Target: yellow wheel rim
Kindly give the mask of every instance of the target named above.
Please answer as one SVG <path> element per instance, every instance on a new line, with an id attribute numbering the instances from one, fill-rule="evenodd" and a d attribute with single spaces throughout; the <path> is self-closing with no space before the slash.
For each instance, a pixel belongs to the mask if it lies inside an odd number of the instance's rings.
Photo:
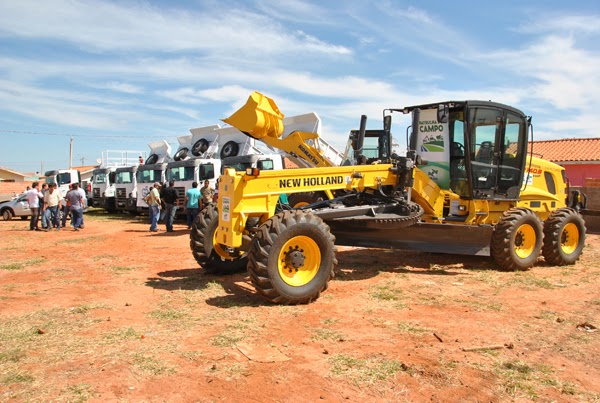
<path id="1" fill-rule="evenodd" d="M 529 224 L 522 224 L 518 229 L 515 236 L 514 245 L 514 251 L 518 257 L 524 259 L 528 257 L 533 253 L 536 243 L 536 234 L 534 228 Z"/>
<path id="2" fill-rule="evenodd" d="M 217 255 L 223 259 L 224 260 L 234 260 L 230 253 L 220 244 L 217 241 L 216 235 L 217 233 L 216 228 L 213 234 L 213 249 Z"/>
<path id="3" fill-rule="evenodd" d="M 318 273 L 321 262 L 321 255 L 320 250 L 316 242 L 312 239 L 306 236 L 299 236 L 289 239 L 283 246 L 278 257 L 278 271 L 281 278 L 284 282 L 291 286 L 302 286 L 308 284 Z"/>
<path id="4" fill-rule="evenodd" d="M 576 225 L 572 223 L 568 223 L 563 229 L 561 236 L 561 243 L 560 247 L 565 254 L 569 254 L 573 253 L 576 249 L 579 243 L 579 231 Z"/>

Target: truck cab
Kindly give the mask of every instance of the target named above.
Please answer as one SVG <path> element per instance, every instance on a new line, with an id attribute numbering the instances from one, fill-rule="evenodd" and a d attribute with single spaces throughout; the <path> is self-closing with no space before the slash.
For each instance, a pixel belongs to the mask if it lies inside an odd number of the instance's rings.
<path id="1" fill-rule="evenodd" d="M 279 170 L 284 168 L 283 163 L 283 155 L 279 154 L 252 154 L 246 155 L 223 158 L 221 172 L 222 174 L 225 168 L 233 168 L 237 171 L 245 171 L 249 168 L 257 168 L 260 170 Z"/>
<path id="2" fill-rule="evenodd" d="M 70 186 L 75 183 L 81 183 L 81 176 L 79 170 L 68 169 L 70 170 L 53 170 L 45 172 L 46 182 L 49 184 L 57 184 L 57 188 L 64 197 L 69 190 L 70 190 Z"/>
<path id="3" fill-rule="evenodd" d="M 167 163 L 145 164 L 138 167 L 136 181 L 137 185 L 136 194 L 136 206 L 138 212 L 148 212 L 148 204 L 145 200 L 146 197 L 152 189 L 154 183 L 157 182 L 162 183 L 166 182 L 166 177 Z"/>
<path id="4" fill-rule="evenodd" d="M 114 211 L 116 207 L 115 197 L 116 189 L 115 185 L 116 167 L 109 167 L 105 168 L 97 168 L 93 170 L 92 177 L 92 198 L 94 207 L 103 208 L 109 211 Z"/>
<path id="5" fill-rule="evenodd" d="M 138 170 L 138 166 L 131 166 L 129 167 L 120 167 L 116 169 L 115 173 L 116 200 L 116 209 L 126 211 L 132 213 L 137 213 L 137 180 L 136 175 Z"/>
<path id="6" fill-rule="evenodd" d="M 174 181 L 180 202 L 184 201 L 186 190 L 191 189 L 193 181 L 199 184 L 208 179 L 213 189 L 216 185 L 216 181 L 221 170 L 221 159 L 192 159 L 182 161 L 174 161 L 168 164 L 167 171 L 167 181 Z"/>

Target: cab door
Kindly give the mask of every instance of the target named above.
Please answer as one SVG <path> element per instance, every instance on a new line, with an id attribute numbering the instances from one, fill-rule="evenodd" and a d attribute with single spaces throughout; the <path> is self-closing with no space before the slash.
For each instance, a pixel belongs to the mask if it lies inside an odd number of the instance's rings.
<path id="1" fill-rule="evenodd" d="M 526 117 L 504 109 L 483 105 L 468 108 L 469 120 L 468 140 L 472 194 L 474 199 L 518 199 L 524 163 L 527 128 L 527 122 Z"/>

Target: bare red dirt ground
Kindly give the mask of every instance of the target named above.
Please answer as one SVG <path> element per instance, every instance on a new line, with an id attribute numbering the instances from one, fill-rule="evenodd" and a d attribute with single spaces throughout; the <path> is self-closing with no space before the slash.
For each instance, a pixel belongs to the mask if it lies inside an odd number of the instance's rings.
<path id="1" fill-rule="evenodd" d="M 0 401 L 242 401 L 246 402 L 483 401 L 600 401 L 600 333 L 593 330 L 600 325 L 600 236 L 589 234 L 581 261 L 571 267 L 549 267 L 541 257 L 536 267 L 526 272 L 503 272 L 488 258 L 399 251 L 338 247 L 336 277 L 319 300 L 309 305 L 286 307 L 265 303 L 254 291 L 247 275 L 217 276 L 205 274 L 189 252 L 189 233 L 182 224 L 175 224 L 175 233 L 149 233 L 146 219 L 95 213 L 87 215 L 85 231 L 30 232 L 26 221 L 0 222 Z"/>

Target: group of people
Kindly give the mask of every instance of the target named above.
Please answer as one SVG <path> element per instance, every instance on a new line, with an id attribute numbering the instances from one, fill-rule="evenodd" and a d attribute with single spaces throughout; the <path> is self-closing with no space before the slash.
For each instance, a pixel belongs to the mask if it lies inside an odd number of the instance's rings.
<path id="1" fill-rule="evenodd" d="M 43 183 L 41 192 L 39 188 L 39 182 L 35 181 L 32 185 L 31 189 L 26 192 L 26 197 L 31 212 L 30 231 L 50 231 L 53 227 L 57 230 L 66 227 L 67 216 L 71 213 L 71 225 L 75 231 L 84 228 L 83 212 L 86 202 L 86 196 L 84 191 L 80 188 L 78 183 L 72 184 L 67 194 L 63 196 L 59 190 L 56 183 Z M 42 228 L 39 228 L 39 221 L 41 215 Z"/>
<path id="2" fill-rule="evenodd" d="M 152 189 L 144 199 L 149 205 L 150 227 L 149 232 L 158 232 L 158 223 L 161 217 L 165 219 L 166 232 L 173 232 L 173 224 L 177 210 L 179 206 L 179 197 L 177 191 L 174 186 L 174 182 L 172 179 L 168 185 L 162 186 L 159 182 L 155 182 Z M 198 183 L 193 181 L 192 188 L 186 191 L 185 198 L 183 202 L 186 210 L 187 229 L 190 229 L 198 214 L 199 210 L 208 204 L 213 202 L 215 195 L 215 189 L 210 186 L 210 182 L 206 180 L 202 188 L 198 190 Z"/>

